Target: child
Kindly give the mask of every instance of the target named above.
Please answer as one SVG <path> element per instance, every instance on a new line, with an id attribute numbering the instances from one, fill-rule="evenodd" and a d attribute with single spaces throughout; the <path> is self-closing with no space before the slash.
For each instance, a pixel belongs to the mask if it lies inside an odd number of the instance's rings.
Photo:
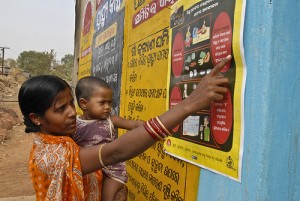
<path id="1" fill-rule="evenodd" d="M 77 117 L 77 131 L 72 137 L 77 144 L 82 147 L 86 147 L 110 142 L 117 138 L 114 127 L 130 130 L 143 125 L 143 121 L 128 120 L 116 115 L 111 115 L 113 91 L 109 84 L 97 77 L 90 76 L 80 79 L 77 84 L 75 91 L 77 102 L 83 113 L 82 115 Z M 112 166 L 108 166 L 102 169 L 104 173 L 104 178 L 102 190 L 102 199 L 106 201 L 111 201 L 119 190 L 123 188 L 128 179 L 125 167 L 125 162 L 121 162 Z"/>
<path id="2" fill-rule="evenodd" d="M 196 88 L 188 97 L 159 116 L 149 120 L 141 126 L 130 131 L 109 143 L 82 148 L 77 145 L 70 137 L 76 130 L 76 112 L 71 87 L 63 80 L 55 76 L 48 75 L 44 75 L 33 77 L 23 83 L 19 91 L 18 100 L 21 111 L 24 117 L 25 133 L 33 132 L 37 134 L 34 140 L 29 162 L 29 170 L 31 178 L 36 194 L 36 200 L 58 200 L 79 201 L 90 200 L 101 201 L 101 192 L 99 192 L 102 184 L 101 168 L 110 165 L 133 158 L 140 154 L 150 147 L 159 140 L 165 140 L 171 130 L 190 115 L 196 112 L 206 108 L 214 101 L 222 100 L 224 95 L 227 91 L 228 79 L 218 73 L 232 57 L 229 56 L 212 69 L 210 73 L 200 80 Z"/>

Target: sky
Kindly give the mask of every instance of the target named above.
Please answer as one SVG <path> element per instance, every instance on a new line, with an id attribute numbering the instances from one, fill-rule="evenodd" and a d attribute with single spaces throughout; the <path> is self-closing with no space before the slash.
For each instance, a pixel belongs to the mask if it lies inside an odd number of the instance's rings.
<path id="1" fill-rule="evenodd" d="M 75 0 L 0 0 L 0 47 L 7 47 L 10 49 L 5 49 L 4 53 L 5 59 L 11 58 L 16 60 L 21 52 L 25 51 L 50 52 L 52 48 L 56 54 L 56 58 L 58 61 L 67 54 L 73 54 L 74 52 L 75 13 Z M 1 52 L 1 58 L 2 56 L 2 50 Z"/>

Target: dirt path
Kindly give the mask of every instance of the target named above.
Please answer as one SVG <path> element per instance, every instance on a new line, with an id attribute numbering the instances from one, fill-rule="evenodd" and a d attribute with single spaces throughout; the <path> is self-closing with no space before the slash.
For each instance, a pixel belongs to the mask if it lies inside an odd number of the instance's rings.
<path id="1" fill-rule="evenodd" d="M 27 163 L 32 145 L 33 135 L 25 134 L 24 129 L 24 125 L 15 126 L 10 132 L 9 130 L 9 138 L 4 143 L 0 143 L 0 201 L 5 200 L 9 200 L 13 201 L 18 200 L 35 200 L 34 197 L 27 197 L 34 195 L 34 191 L 31 182 L 29 178 L 28 169 Z M 5 103 L 1 102 L 0 106 L 14 109 L 21 119 L 20 113 L 17 102 L 11 103 Z M 8 198 L 10 197 L 19 197 L 17 198 Z"/>

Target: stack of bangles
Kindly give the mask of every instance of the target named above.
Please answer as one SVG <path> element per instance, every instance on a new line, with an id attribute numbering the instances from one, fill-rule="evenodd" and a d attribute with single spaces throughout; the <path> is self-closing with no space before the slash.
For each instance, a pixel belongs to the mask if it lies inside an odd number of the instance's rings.
<path id="1" fill-rule="evenodd" d="M 164 140 L 169 136 L 171 135 L 170 131 L 165 128 L 165 127 L 160 120 L 158 116 L 157 116 L 154 118 L 149 120 L 143 124 L 144 127 L 149 134 L 150 135 L 156 140 Z"/>
<path id="2" fill-rule="evenodd" d="M 169 130 L 167 130 L 158 117 L 158 116 L 154 118 L 149 120 L 143 124 L 144 127 L 149 134 L 150 135 L 156 140 L 164 140 L 169 136 L 171 136 L 171 134 Z M 100 164 L 103 168 L 107 168 L 104 164 L 102 160 L 102 149 L 105 145 L 105 143 L 101 145 L 100 144 L 98 156 Z"/>

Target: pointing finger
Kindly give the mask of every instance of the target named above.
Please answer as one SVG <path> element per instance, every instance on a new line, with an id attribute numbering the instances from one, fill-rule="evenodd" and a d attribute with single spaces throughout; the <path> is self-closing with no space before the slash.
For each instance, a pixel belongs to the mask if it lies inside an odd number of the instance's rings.
<path id="1" fill-rule="evenodd" d="M 218 64 L 213 68 L 209 74 L 209 75 L 214 76 L 218 75 L 218 74 L 223 67 L 231 60 L 232 57 L 233 56 L 229 55 L 228 56 L 221 60 L 219 64 Z"/>

